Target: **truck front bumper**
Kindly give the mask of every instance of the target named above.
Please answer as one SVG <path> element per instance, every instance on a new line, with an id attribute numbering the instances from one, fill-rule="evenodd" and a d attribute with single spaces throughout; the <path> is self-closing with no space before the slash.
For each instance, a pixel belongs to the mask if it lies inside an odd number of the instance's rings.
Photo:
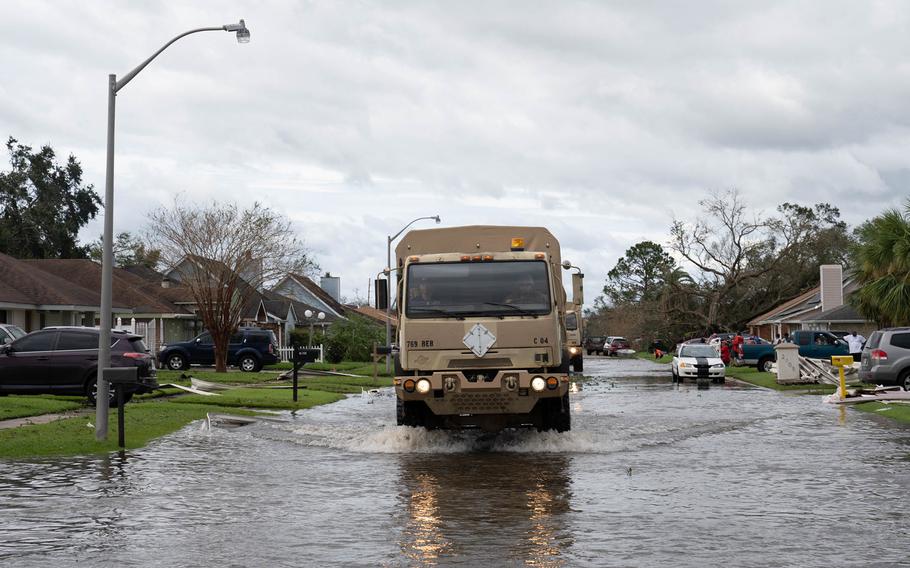
<path id="1" fill-rule="evenodd" d="M 525 370 L 504 370 L 499 372 L 491 379 L 470 380 L 462 371 L 439 371 L 428 374 L 399 376 L 395 380 L 395 388 L 398 398 L 405 401 L 423 401 L 436 416 L 474 414 L 529 414 L 540 399 L 562 397 L 569 391 L 569 375 L 558 373 L 532 373 Z M 427 393 L 409 392 L 403 386 L 408 379 L 416 382 L 423 378 L 430 382 L 430 389 Z M 534 377 L 542 377 L 545 381 L 551 377 L 557 379 L 555 388 L 546 387 L 541 391 L 536 391 L 530 386 Z"/>

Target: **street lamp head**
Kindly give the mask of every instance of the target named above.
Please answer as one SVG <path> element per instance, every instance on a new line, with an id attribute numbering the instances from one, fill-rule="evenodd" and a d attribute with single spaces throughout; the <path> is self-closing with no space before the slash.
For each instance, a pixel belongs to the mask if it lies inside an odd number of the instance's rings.
<path id="1" fill-rule="evenodd" d="M 314 315 L 313 314 L 312 310 L 308 309 L 306 310 L 305 310 L 304 314 L 306 318 L 310 318 Z"/>
<path id="2" fill-rule="evenodd" d="M 319 312 L 317 316 L 318 320 L 320 320 L 320 321 L 325 319 L 325 313 L 321 312 Z"/>
<path id="3" fill-rule="evenodd" d="M 436 224 L 440 224 L 441 223 L 441 219 L 439 215 L 438 215 L 434 217 Z"/>
<path id="4" fill-rule="evenodd" d="M 238 24 L 233 24 L 223 25 L 223 30 L 231 32 L 236 32 L 236 36 L 238 43 L 244 44 L 245 43 L 249 43 L 250 39 L 250 32 L 246 26 L 244 20 L 241 19 Z"/>

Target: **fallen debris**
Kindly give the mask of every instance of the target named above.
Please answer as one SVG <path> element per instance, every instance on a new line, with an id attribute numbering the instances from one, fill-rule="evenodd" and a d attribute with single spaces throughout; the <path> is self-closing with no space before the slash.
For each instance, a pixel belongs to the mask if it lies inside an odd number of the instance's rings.
<path id="1" fill-rule="evenodd" d="M 868 402 L 898 402 L 903 401 L 910 402 L 910 392 L 904 391 L 898 386 L 893 386 L 885 387 L 880 385 L 872 389 L 866 389 L 860 388 L 847 390 L 846 398 L 840 399 L 840 393 L 836 392 L 823 398 L 824 402 L 832 404 L 854 404 Z"/>
<path id="2" fill-rule="evenodd" d="M 160 388 L 172 387 L 192 393 L 207 396 L 220 396 L 219 394 L 202 390 L 192 387 L 186 387 L 186 386 L 173 383 L 166 384 L 160 385 Z"/>

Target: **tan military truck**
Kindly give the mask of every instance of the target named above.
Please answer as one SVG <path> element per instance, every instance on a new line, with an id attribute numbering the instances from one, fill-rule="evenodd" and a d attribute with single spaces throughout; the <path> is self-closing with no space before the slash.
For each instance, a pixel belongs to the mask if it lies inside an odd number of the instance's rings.
<path id="1" fill-rule="evenodd" d="M 584 353 L 583 340 L 583 328 L 582 305 L 572 304 L 566 309 L 566 318 L 567 347 L 570 358 L 570 363 L 574 372 L 583 372 L 583 357 Z"/>
<path id="2" fill-rule="evenodd" d="M 569 380 L 570 359 L 566 333 L 566 299 L 560 269 L 570 267 L 570 263 L 561 264 L 559 242 L 545 227 L 468 226 L 460 227 L 409 231 L 396 248 L 398 334 L 395 379 L 398 424 L 431 428 L 480 428 L 489 432 L 511 427 L 532 427 L 542 430 L 566 431 L 570 429 Z M 581 306 L 581 277 L 573 274 L 574 304 Z"/>

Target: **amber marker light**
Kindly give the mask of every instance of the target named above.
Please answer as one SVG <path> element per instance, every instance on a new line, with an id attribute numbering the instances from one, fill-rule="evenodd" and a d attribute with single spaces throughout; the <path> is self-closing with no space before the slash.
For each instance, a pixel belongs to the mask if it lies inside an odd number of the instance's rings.
<path id="1" fill-rule="evenodd" d="M 558 379 L 555 377 L 548 377 L 546 381 L 547 387 L 548 389 L 552 390 L 557 388 L 558 384 Z"/>
<path id="2" fill-rule="evenodd" d="M 404 390 L 409 393 L 414 392 L 416 384 L 414 380 L 412 379 L 406 379 L 403 385 Z"/>
<path id="3" fill-rule="evenodd" d="M 511 238 L 511 251 L 520 251 L 524 250 L 525 242 L 523 238 Z"/>
<path id="4" fill-rule="evenodd" d="M 493 261 L 493 256 L 491 255 L 484 255 L 483 257 L 483 261 Z"/>

